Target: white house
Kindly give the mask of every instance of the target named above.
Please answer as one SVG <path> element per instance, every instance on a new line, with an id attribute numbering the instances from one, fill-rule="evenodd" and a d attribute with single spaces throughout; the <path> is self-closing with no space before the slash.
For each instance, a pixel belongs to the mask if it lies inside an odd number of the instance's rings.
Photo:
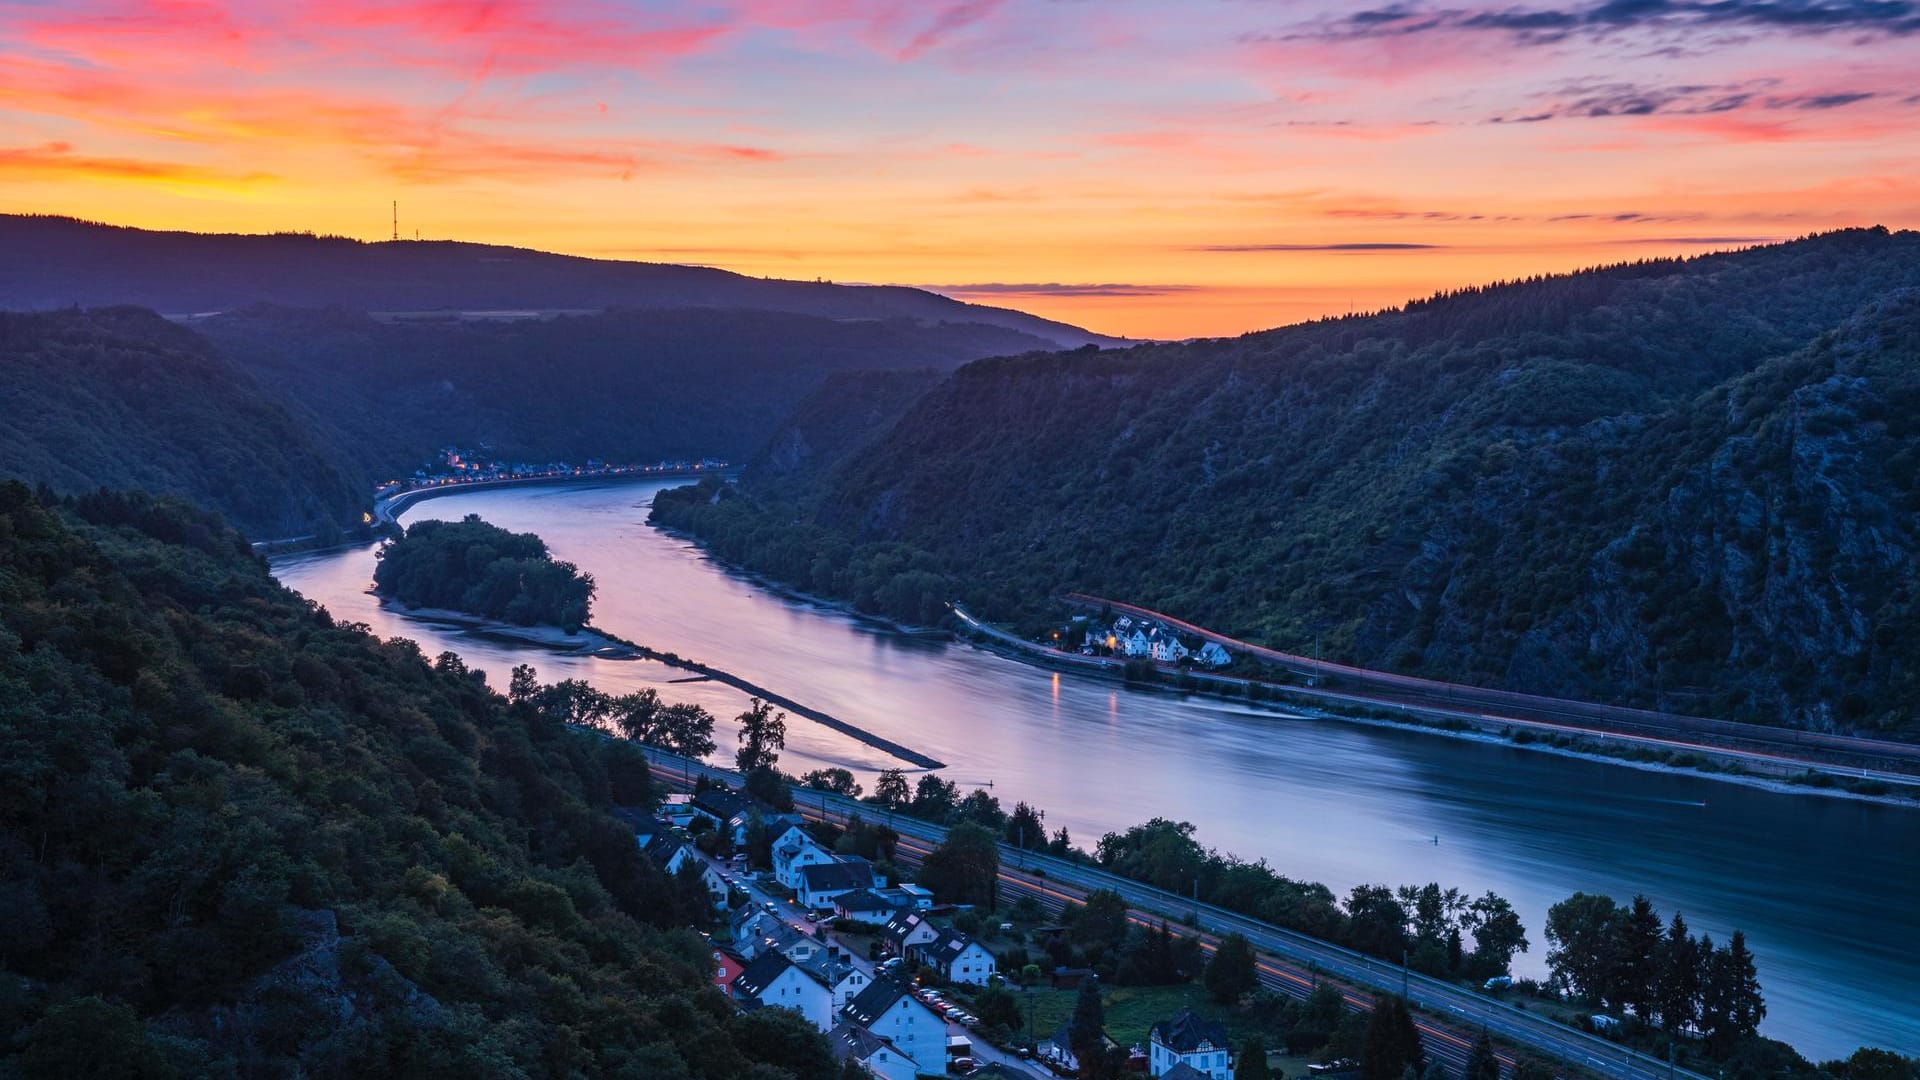
<path id="1" fill-rule="evenodd" d="M 831 990 L 777 951 L 768 951 L 753 959 L 732 983 L 732 996 L 739 1001 L 753 1001 L 764 1007 L 788 1008 L 799 1013 L 823 1032 L 832 1029 L 834 1009 Z"/>
<path id="2" fill-rule="evenodd" d="M 1149 637 L 1149 653 L 1154 660 L 1164 663 L 1175 663 L 1189 655 L 1189 651 L 1173 632 L 1157 627 Z"/>
<path id="3" fill-rule="evenodd" d="M 869 985 L 870 977 L 857 969 L 837 947 L 815 943 L 811 949 L 799 945 L 783 950 L 789 961 L 810 975 L 831 991 L 833 1008 L 836 1013 Z"/>
<path id="4" fill-rule="evenodd" d="M 920 1073 L 915 1062 L 903 1054 L 890 1043 L 857 1024 L 844 1022 L 830 1032 L 828 1037 L 835 1059 L 841 1061 L 852 1060 L 879 1080 L 913 1080 Z"/>
<path id="5" fill-rule="evenodd" d="M 1191 1010 L 1184 1010 L 1175 1020 L 1156 1023 L 1150 1031 L 1149 1072 L 1152 1077 L 1163 1077 L 1178 1065 L 1184 1065 L 1211 1080 L 1232 1080 L 1231 1056 L 1224 1027 L 1196 1016 Z"/>
<path id="6" fill-rule="evenodd" d="M 1152 647 L 1148 635 L 1138 627 L 1125 635 L 1117 637 L 1116 650 L 1128 657 L 1139 657 L 1151 655 Z"/>
<path id="7" fill-rule="evenodd" d="M 986 985 L 996 970 L 996 961 L 993 954 L 969 936 L 952 930 L 946 930 L 935 941 L 921 948 L 922 961 L 934 968 L 949 982 Z"/>
<path id="8" fill-rule="evenodd" d="M 946 1026 L 943 1019 L 912 995 L 904 985 L 891 979 L 877 978 L 846 1006 L 844 1013 L 846 1019 L 864 1027 L 871 1033 L 886 1040 L 909 1058 L 921 1073 L 944 1074 L 946 1055 Z"/>
<path id="9" fill-rule="evenodd" d="M 827 911 L 832 909 L 837 896 L 859 889 L 871 889 L 876 883 L 870 862 L 857 857 L 849 857 L 830 863 L 800 866 L 795 898 L 802 906 L 815 911 Z"/>
<path id="10" fill-rule="evenodd" d="M 892 955 L 906 957 L 909 952 L 934 941 L 939 935 L 939 931 L 919 913 L 909 911 L 896 914 L 886 925 L 881 935 L 884 947 Z"/>
<path id="11" fill-rule="evenodd" d="M 729 888 L 716 867 L 698 854 L 692 846 L 681 841 L 669 833 L 653 836 L 642 849 L 670 876 L 676 875 L 690 861 L 699 867 L 703 884 L 713 899 L 715 909 L 723 911 L 727 909 L 730 892 Z"/>
<path id="12" fill-rule="evenodd" d="M 1208 640 L 1196 654 L 1196 659 L 1200 664 L 1212 668 L 1224 667 L 1231 663 L 1231 656 L 1225 648 L 1217 642 Z"/>
<path id="13" fill-rule="evenodd" d="M 799 825 L 791 825 L 772 842 L 772 865 L 776 880 L 786 888 L 796 890 L 800 888 L 799 870 L 806 865 L 822 865 L 836 861 L 837 856 Z"/>
<path id="14" fill-rule="evenodd" d="M 696 814 L 692 806 L 692 796 L 684 793 L 674 793 L 666 795 L 660 808 L 660 814 L 667 822 L 675 827 L 684 829 L 690 825 Z"/>

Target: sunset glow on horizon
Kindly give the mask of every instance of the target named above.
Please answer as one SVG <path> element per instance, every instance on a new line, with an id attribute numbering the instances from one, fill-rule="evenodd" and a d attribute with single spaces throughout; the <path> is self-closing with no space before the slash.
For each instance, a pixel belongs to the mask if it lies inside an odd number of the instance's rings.
<path id="1" fill-rule="evenodd" d="M 214 233 L 302 230 L 384 240 L 397 198 L 403 236 L 519 245 L 585 256 L 712 265 L 754 275 L 916 285 L 1133 337 L 1215 336 L 1391 304 L 1443 288 L 1637 258 L 1746 246 L 1848 225 L 1920 226 L 1920 3 L 1883 0 L 1592 0 L 1166 3 L 975 0 L 926 5 L 860 0 L 662 4 L 613 0 L 318 0 L 309 4 L 225 0 L 0 1 L 0 209 Z"/>

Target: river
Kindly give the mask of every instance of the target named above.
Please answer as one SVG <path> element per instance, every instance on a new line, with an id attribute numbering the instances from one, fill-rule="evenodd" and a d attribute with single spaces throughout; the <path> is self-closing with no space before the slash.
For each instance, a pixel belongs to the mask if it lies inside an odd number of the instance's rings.
<path id="1" fill-rule="evenodd" d="M 1203 843 L 1345 893 L 1352 884 L 1438 882 L 1475 894 L 1491 889 L 1515 902 L 1534 944 L 1516 963 L 1516 975 L 1544 974 L 1544 911 L 1576 890 L 1627 899 L 1638 891 L 1719 941 L 1741 927 L 1757 955 L 1769 1009 L 1762 1031 L 1822 1061 L 1866 1043 L 1920 1056 L 1920 811 L 1737 785 L 1393 728 L 1273 715 L 1214 700 L 1143 691 L 1041 670 L 959 643 L 901 635 L 835 611 L 791 600 L 722 570 L 690 544 L 644 525 L 655 483 L 473 491 L 423 502 L 406 513 L 409 520 L 478 514 L 503 528 L 540 533 L 555 554 L 593 574 L 599 585 L 593 623 L 619 636 L 709 663 L 950 763 L 944 774 L 966 789 L 989 782 L 1005 808 L 1026 799 L 1087 849 L 1103 834 L 1158 816 L 1194 822 Z M 373 549 L 357 547 L 276 560 L 277 577 L 340 618 L 418 641 L 429 656 L 452 649 L 502 689 L 512 665 L 531 662 L 545 681 L 577 676 L 615 693 L 652 685 L 671 700 L 698 701 L 719 716 L 719 757 L 730 759 L 741 695 L 718 684 L 674 682 L 686 673 L 648 662 L 568 657 L 398 615 L 370 597 Z M 868 786 L 891 757 L 797 717 L 780 764 L 791 773 L 833 764 L 853 769 Z"/>

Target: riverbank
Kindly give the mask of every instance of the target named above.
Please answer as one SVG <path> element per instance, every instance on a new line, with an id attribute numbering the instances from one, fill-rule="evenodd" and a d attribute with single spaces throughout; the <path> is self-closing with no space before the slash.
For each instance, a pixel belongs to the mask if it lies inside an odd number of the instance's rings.
<path id="1" fill-rule="evenodd" d="M 1909 808 L 1920 806 L 1920 787 L 1884 785 L 1882 790 L 1847 787 L 1859 778 L 1812 763 L 1794 762 L 1795 775 L 1756 773 L 1737 763 L 1744 756 L 1738 751 L 1692 746 L 1679 751 L 1646 738 L 1606 733 L 1576 735 L 1554 732 L 1535 734 L 1535 726 L 1522 721 L 1486 721 L 1498 730 L 1468 722 L 1452 714 L 1411 706 L 1355 702 L 1347 709 L 1327 704 L 1348 696 L 1336 692 L 1156 666 L 1155 674 L 1187 683 L 1128 678 L 1124 661 L 1065 653 L 1026 641 L 982 622 L 954 605 L 955 616 L 976 635 L 966 637 L 971 644 L 1005 657 L 1046 669 L 1074 672 L 1137 689 L 1196 695 L 1243 705 L 1260 712 L 1413 730 L 1487 744 L 1532 750 L 1653 772 L 1699 776 L 1782 793 L 1816 795 Z M 1831 784 L 1813 783 L 1801 777 L 1830 778 Z"/>
<path id="2" fill-rule="evenodd" d="M 455 626 L 487 636 L 558 651 L 569 655 L 618 660 L 644 659 L 644 649 L 588 626 L 576 631 L 568 631 L 558 626 L 542 625 L 523 626 L 451 609 L 416 607 L 382 597 L 381 606 L 408 618 Z M 368 595 L 379 595 L 368 589 Z"/>

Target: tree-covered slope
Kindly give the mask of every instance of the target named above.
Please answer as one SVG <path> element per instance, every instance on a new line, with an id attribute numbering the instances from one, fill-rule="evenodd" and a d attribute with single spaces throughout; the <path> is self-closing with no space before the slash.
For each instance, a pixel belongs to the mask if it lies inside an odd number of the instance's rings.
<path id="1" fill-rule="evenodd" d="M 924 325 L 906 320 L 838 320 L 768 311 L 631 310 L 517 322 L 468 321 L 390 322 L 343 310 L 254 308 L 193 324 L 367 471 L 385 476 L 414 464 L 440 446 L 490 444 L 498 455 L 515 460 L 636 460 L 711 455 L 742 461 L 769 437 L 786 414 L 832 373 L 921 365 L 946 371 L 977 358 L 1048 347 L 1039 337 L 977 324 Z"/>
<path id="2" fill-rule="evenodd" d="M 1071 588 L 1131 600 L 1272 645 L 1405 672 L 1771 722 L 1887 729 L 1911 728 L 1915 416 L 1920 394 L 1920 235 L 1859 229 L 1748 252 L 1638 264 L 1464 292 L 1375 316 L 1325 321 L 1228 340 L 982 361 L 957 371 L 816 491 L 751 484 L 740 499 L 666 500 L 662 519 L 703 533 L 723 552 L 773 573 L 862 564 L 866 577 L 807 582 L 911 615 L 944 589 L 1006 617 L 1037 613 L 1054 591 Z M 781 531 L 808 549 L 771 554 Z"/>
<path id="3" fill-rule="evenodd" d="M 203 339 L 144 310 L 115 308 L 0 316 L 0 472 L 70 494 L 105 486 L 179 495 L 222 512 L 254 535 L 266 538 L 322 531 L 358 520 L 366 501 L 363 483 L 339 468 L 337 455 L 252 380 L 225 363 Z"/>
<path id="4" fill-rule="evenodd" d="M 706 267 L 582 258 L 506 246 L 440 241 L 367 242 L 302 234 L 224 235 L 141 230 L 50 216 L 0 215 L 0 308 L 29 310 L 133 303 L 173 315 L 220 311 L 261 303 L 301 307 L 339 306 L 361 311 L 671 309 L 689 307 L 775 311 L 833 319 L 906 320 L 928 324 L 969 323 L 1031 335 L 1053 349 L 1114 340 L 1015 310 L 966 303 L 920 289 L 757 278 Z"/>
<path id="5" fill-rule="evenodd" d="M 449 655 L 429 663 L 412 644 L 337 623 L 281 586 L 218 519 L 142 496 L 97 495 L 49 508 L 21 484 L 0 484 L 0 940 L 0 1074 L 32 1078 L 305 1076 L 731 1078 L 823 1080 L 835 1074 L 823 1039 L 779 1009 L 742 1017 L 711 987 L 707 946 L 683 926 L 704 908 L 704 890 L 661 875 L 609 808 L 650 802 L 645 762 L 634 744 L 575 732 L 527 699 L 508 703 Z"/>

